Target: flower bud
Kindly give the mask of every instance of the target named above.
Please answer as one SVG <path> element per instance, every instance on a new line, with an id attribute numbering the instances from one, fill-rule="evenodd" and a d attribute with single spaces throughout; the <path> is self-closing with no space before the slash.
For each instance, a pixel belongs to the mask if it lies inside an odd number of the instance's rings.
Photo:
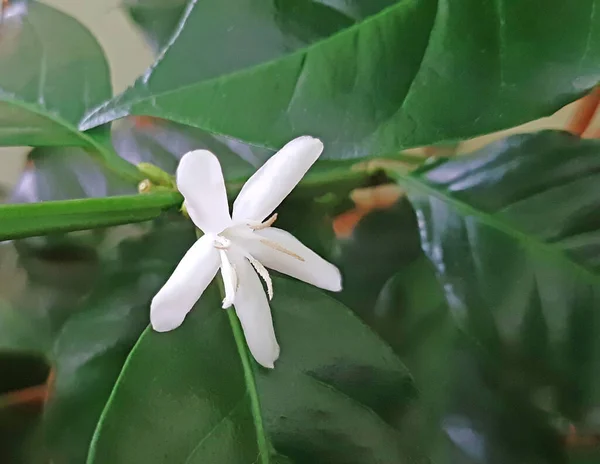
<path id="1" fill-rule="evenodd" d="M 154 165 L 150 163 L 141 162 L 137 166 L 138 170 L 144 174 L 150 180 L 153 185 L 175 188 L 175 183 L 173 177 L 161 169 Z"/>

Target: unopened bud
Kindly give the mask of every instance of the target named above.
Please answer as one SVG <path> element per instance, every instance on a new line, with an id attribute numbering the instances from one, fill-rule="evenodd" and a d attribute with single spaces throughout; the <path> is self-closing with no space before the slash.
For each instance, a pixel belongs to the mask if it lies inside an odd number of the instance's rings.
<path id="1" fill-rule="evenodd" d="M 173 177 L 158 167 L 150 163 L 143 162 L 137 165 L 138 170 L 144 174 L 154 185 L 174 188 L 175 185 Z"/>
<path id="2" fill-rule="evenodd" d="M 151 188 L 152 188 L 152 184 L 149 179 L 144 179 L 146 180 L 141 181 L 138 186 L 138 192 L 142 194 L 150 192 Z"/>

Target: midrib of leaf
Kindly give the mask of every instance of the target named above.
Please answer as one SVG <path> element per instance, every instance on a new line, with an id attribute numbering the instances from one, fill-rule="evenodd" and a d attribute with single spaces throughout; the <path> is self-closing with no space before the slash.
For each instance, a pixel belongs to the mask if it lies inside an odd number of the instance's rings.
<path id="1" fill-rule="evenodd" d="M 244 396 L 231 408 L 227 414 L 223 416 L 215 426 L 200 440 L 196 446 L 188 456 L 184 464 L 190 464 L 195 454 L 200 448 L 205 441 L 208 440 L 217 429 L 224 424 L 225 420 L 232 416 L 237 409 L 244 404 L 245 396 Z"/>
<path id="2" fill-rule="evenodd" d="M 270 448 L 264 426 L 254 371 L 242 329 L 239 321 L 233 309 L 230 308 L 226 310 L 232 330 L 236 345 L 241 361 L 252 415 L 256 431 L 257 443 L 259 454 L 258 462 L 262 464 L 270 464 Z M 224 293 L 221 285 L 219 285 L 221 293 Z"/>
<path id="3" fill-rule="evenodd" d="M 518 229 L 497 215 L 491 214 L 476 208 L 465 202 L 446 194 L 414 176 L 395 171 L 388 171 L 389 175 L 393 177 L 410 191 L 411 188 L 448 204 L 463 215 L 475 217 L 479 222 L 497 230 L 510 237 L 524 244 L 528 249 L 535 250 L 558 263 L 576 268 L 580 275 L 591 284 L 596 285 L 600 284 L 600 277 L 587 267 L 574 260 L 564 251 L 556 247 Z"/>
<path id="4" fill-rule="evenodd" d="M 251 412 L 256 431 L 257 443 L 259 454 L 258 458 L 255 462 L 262 464 L 270 464 L 270 452 L 271 448 L 265 430 L 255 376 L 249 351 L 247 347 L 241 324 L 235 313 L 234 309 L 228 308 L 226 311 L 240 358 L 249 400 Z M 221 297 L 225 298 L 225 291 L 223 281 L 217 277 L 217 284 Z M 199 239 L 203 233 L 196 228 L 196 235 Z"/>
<path id="5" fill-rule="evenodd" d="M 100 154 L 100 160 L 110 169 L 126 179 L 136 183 L 142 181 L 143 177 L 134 166 L 114 153 L 110 151 L 93 137 L 79 130 L 69 122 L 54 114 L 45 108 L 42 109 L 39 105 L 28 103 L 0 90 L 0 97 L 4 103 L 23 109 L 62 127 L 86 143 L 82 148 L 92 148 Z"/>
<path id="6" fill-rule="evenodd" d="M 368 24 L 378 22 L 382 18 L 389 14 L 398 14 L 403 8 L 408 9 L 408 5 L 416 4 L 418 0 L 399 0 L 396 4 L 388 6 L 376 14 L 368 17 L 341 31 L 313 43 L 295 52 L 272 59 L 244 69 L 221 75 L 212 78 L 191 83 L 157 93 L 152 93 L 148 96 L 126 101 L 126 106 L 130 106 L 153 99 L 158 97 L 162 97 L 199 86 L 212 84 L 219 81 L 254 73 L 267 68 L 284 60 L 308 54 L 314 49 L 318 48 L 328 41 L 337 40 L 345 35 L 352 35 L 354 32 L 368 26 Z M 110 105 L 114 100 L 109 100 L 90 113 L 81 123 L 82 129 L 90 129 L 96 126 L 94 115 Z M 171 47 L 175 45 L 178 34 L 175 34 L 162 51 L 160 57 L 151 67 L 148 74 L 144 74 L 143 78 L 147 80 L 152 72 L 160 63 Z M 178 30 L 183 29 L 186 20 L 189 14 L 184 14 L 182 21 L 178 26 Z M 115 105 L 112 111 L 117 111 L 122 105 Z M 228 136 L 227 134 L 223 134 L 205 129 L 210 132 L 219 135 Z M 91 120 L 91 124 L 87 122 Z"/>

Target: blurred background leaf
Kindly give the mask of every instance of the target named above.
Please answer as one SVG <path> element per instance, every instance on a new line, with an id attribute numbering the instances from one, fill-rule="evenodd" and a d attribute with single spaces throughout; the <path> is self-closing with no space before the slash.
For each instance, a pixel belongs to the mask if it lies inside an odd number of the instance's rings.
<path id="1" fill-rule="evenodd" d="M 36 338 L 31 340 L 31 332 L 25 332 L 26 339 L 14 340 L 15 324 L 3 324 L 1 338 L 4 343 L 0 359 L 12 353 L 37 352 L 48 360 L 54 374 L 47 387 L 48 398 L 38 419 L 36 448 L 40 451 L 40 462 L 83 462 L 98 419 L 127 355 L 148 321 L 150 299 L 161 286 L 194 239 L 193 229 L 189 222 L 167 216 L 152 227 L 148 224 L 111 229 L 95 242 L 88 238 L 77 241 L 77 235 L 17 242 L 18 259 L 8 261 L 14 268 L 3 269 L 3 274 L 14 276 L 25 274 L 25 280 L 11 298 L 16 312 L 35 327 Z M 13 346 L 5 346 L 9 334 L 13 334 Z M 26 342 L 35 343 L 28 347 Z"/>
<path id="2" fill-rule="evenodd" d="M 92 34 L 73 18 L 40 2 L 16 0 L 7 3 L 2 12 L 0 50 L 0 114 L 0 145 L 63 146 L 89 146 L 92 142 L 90 137 L 77 131 L 77 126 L 86 113 L 112 96 L 109 69 L 103 51 Z"/>

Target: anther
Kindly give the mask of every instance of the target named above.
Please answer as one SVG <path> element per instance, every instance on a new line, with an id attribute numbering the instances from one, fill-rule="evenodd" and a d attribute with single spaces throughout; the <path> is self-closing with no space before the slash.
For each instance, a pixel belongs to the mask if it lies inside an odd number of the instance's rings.
<path id="1" fill-rule="evenodd" d="M 225 237 L 217 236 L 213 243 L 213 246 L 217 249 L 221 250 L 225 250 L 229 249 L 231 245 L 231 241 Z"/>
<path id="2" fill-rule="evenodd" d="M 275 242 L 265 239 L 261 239 L 260 242 L 274 249 L 290 256 L 300 261 L 304 262 L 306 260 L 297 254 L 285 248 L 279 244 Z"/>
<path id="3" fill-rule="evenodd" d="M 249 227 L 253 230 L 261 230 L 266 228 L 271 227 L 276 220 L 278 216 L 275 212 L 271 217 L 264 222 L 260 224 L 256 225 L 249 225 Z"/>

